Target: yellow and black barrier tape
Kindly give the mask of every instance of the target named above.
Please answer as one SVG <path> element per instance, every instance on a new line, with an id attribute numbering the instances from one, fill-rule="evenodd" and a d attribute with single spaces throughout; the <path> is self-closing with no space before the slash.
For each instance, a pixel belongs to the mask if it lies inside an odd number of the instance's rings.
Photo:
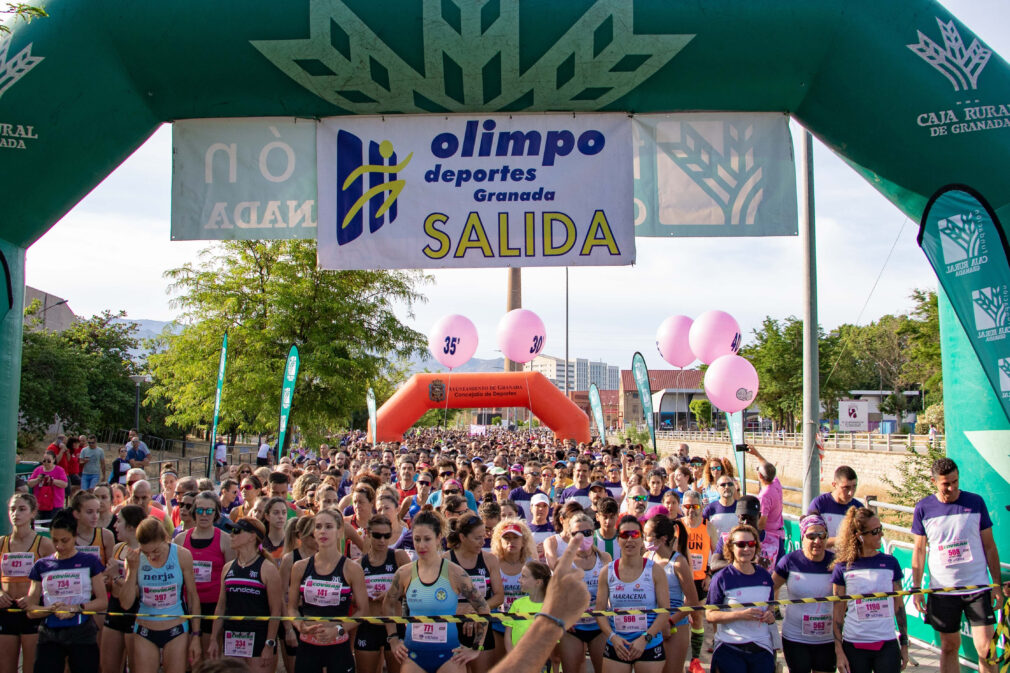
<path id="1" fill-rule="evenodd" d="M 497 622 L 534 618 L 535 613 L 494 613 L 487 615 L 468 614 L 427 616 L 351 616 L 329 617 L 292 616 L 200 615 L 144 614 L 143 618 L 158 619 L 192 619 L 260 622 L 277 621 L 317 621 L 343 623 L 389 624 Z M 625 615 L 672 614 L 706 611 L 733 610 L 754 607 L 763 607 L 899 597 L 915 595 L 983 590 L 1000 586 L 995 584 L 908 590 L 862 594 L 851 594 L 809 598 L 773 600 L 769 601 L 691 606 L 682 606 L 670 609 L 658 608 L 653 609 L 608 611 L 594 610 L 583 613 L 582 617 L 605 617 Z M 138 617 L 136 613 L 108 611 L 84 611 L 76 614 L 121 617 Z M 24 612 L 19 608 L 5 608 L 6 612 Z M 36 612 L 51 612 L 47 608 Z"/>

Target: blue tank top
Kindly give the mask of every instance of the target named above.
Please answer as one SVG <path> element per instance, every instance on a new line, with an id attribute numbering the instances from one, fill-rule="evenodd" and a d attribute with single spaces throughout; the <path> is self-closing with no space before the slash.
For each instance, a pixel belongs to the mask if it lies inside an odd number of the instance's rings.
<path id="1" fill-rule="evenodd" d="M 455 615 L 457 607 L 458 597 L 451 584 L 448 571 L 450 562 L 442 559 L 438 577 L 430 584 L 423 582 L 418 575 L 418 567 L 416 562 L 411 565 L 411 579 L 406 592 L 406 602 L 410 616 Z M 438 649 L 458 647 L 458 630 L 456 625 L 415 623 L 407 626 L 405 643 L 410 650 L 427 648 Z"/>
<path id="2" fill-rule="evenodd" d="M 678 577 L 676 573 L 675 565 L 677 560 L 681 555 L 679 552 L 675 551 L 669 562 L 664 567 L 664 571 L 667 577 L 671 608 L 683 606 L 684 601 L 684 594 Z"/>
<path id="3" fill-rule="evenodd" d="M 179 616 L 183 615 L 184 581 L 183 574 L 178 557 L 178 546 L 169 542 L 169 551 L 165 563 L 160 567 L 153 566 L 145 555 L 141 552 L 138 579 L 138 585 L 140 596 L 140 605 L 137 616 L 153 621 L 168 621 L 175 617 L 150 617 L 146 615 L 166 615 Z"/>

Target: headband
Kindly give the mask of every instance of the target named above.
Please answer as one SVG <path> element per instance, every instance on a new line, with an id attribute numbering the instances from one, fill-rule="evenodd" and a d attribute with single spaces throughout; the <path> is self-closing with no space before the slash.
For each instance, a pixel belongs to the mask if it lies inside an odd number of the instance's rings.
<path id="1" fill-rule="evenodd" d="M 816 514 L 811 514 L 802 518 L 799 523 L 801 534 L 805 534 L 808 529 L 814 526 L 821 526 L 827 529 L 826 523 L 820 515 Z"/>

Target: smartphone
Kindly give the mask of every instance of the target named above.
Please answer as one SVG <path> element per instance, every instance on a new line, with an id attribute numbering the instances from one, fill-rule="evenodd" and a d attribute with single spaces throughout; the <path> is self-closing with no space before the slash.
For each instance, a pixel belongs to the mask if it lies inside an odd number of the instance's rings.
<path id="1" fill-rule="evenodd" d="M 737 444 L 734 449 L 738 452 L 747 453 L 748 451 L 748 446 L 745 444 Z"/>

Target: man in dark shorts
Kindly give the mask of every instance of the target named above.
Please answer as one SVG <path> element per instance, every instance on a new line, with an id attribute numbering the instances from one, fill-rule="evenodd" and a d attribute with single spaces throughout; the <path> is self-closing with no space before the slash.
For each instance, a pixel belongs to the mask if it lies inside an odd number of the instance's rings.
<path id="1" fill-rule="evenodd" d="M 911 529 L 915 539 L 912 563 L 912 589 L 921 587 L 925 562 L 929 564 L 931 588 L 990 584 L 1000 580 L 1000 565 L 987 506 L 979 495 L 959 490 L 959 475 L 957 465 L 950 458 L 940 458 L 933 463 L 931 474 L 937 492 L 919 501 L 915 506 Z M 962 614 L 970 624 L 975 649 L 982 655 L 986 654 L 995 629 L 994 599 L 1001 605 L 1004 593 L 998 588 L 951 593 L 930 594 L 927 598 L 920 594 L 914 596 L 915 607 L 925 614 L 925 620 L 939 633 L 941 642 L 940 673 L 957 673 L 960 669 L 958 658 Z M 995 673 L 995 666 L 979 658 L 980 673 Z"/>

